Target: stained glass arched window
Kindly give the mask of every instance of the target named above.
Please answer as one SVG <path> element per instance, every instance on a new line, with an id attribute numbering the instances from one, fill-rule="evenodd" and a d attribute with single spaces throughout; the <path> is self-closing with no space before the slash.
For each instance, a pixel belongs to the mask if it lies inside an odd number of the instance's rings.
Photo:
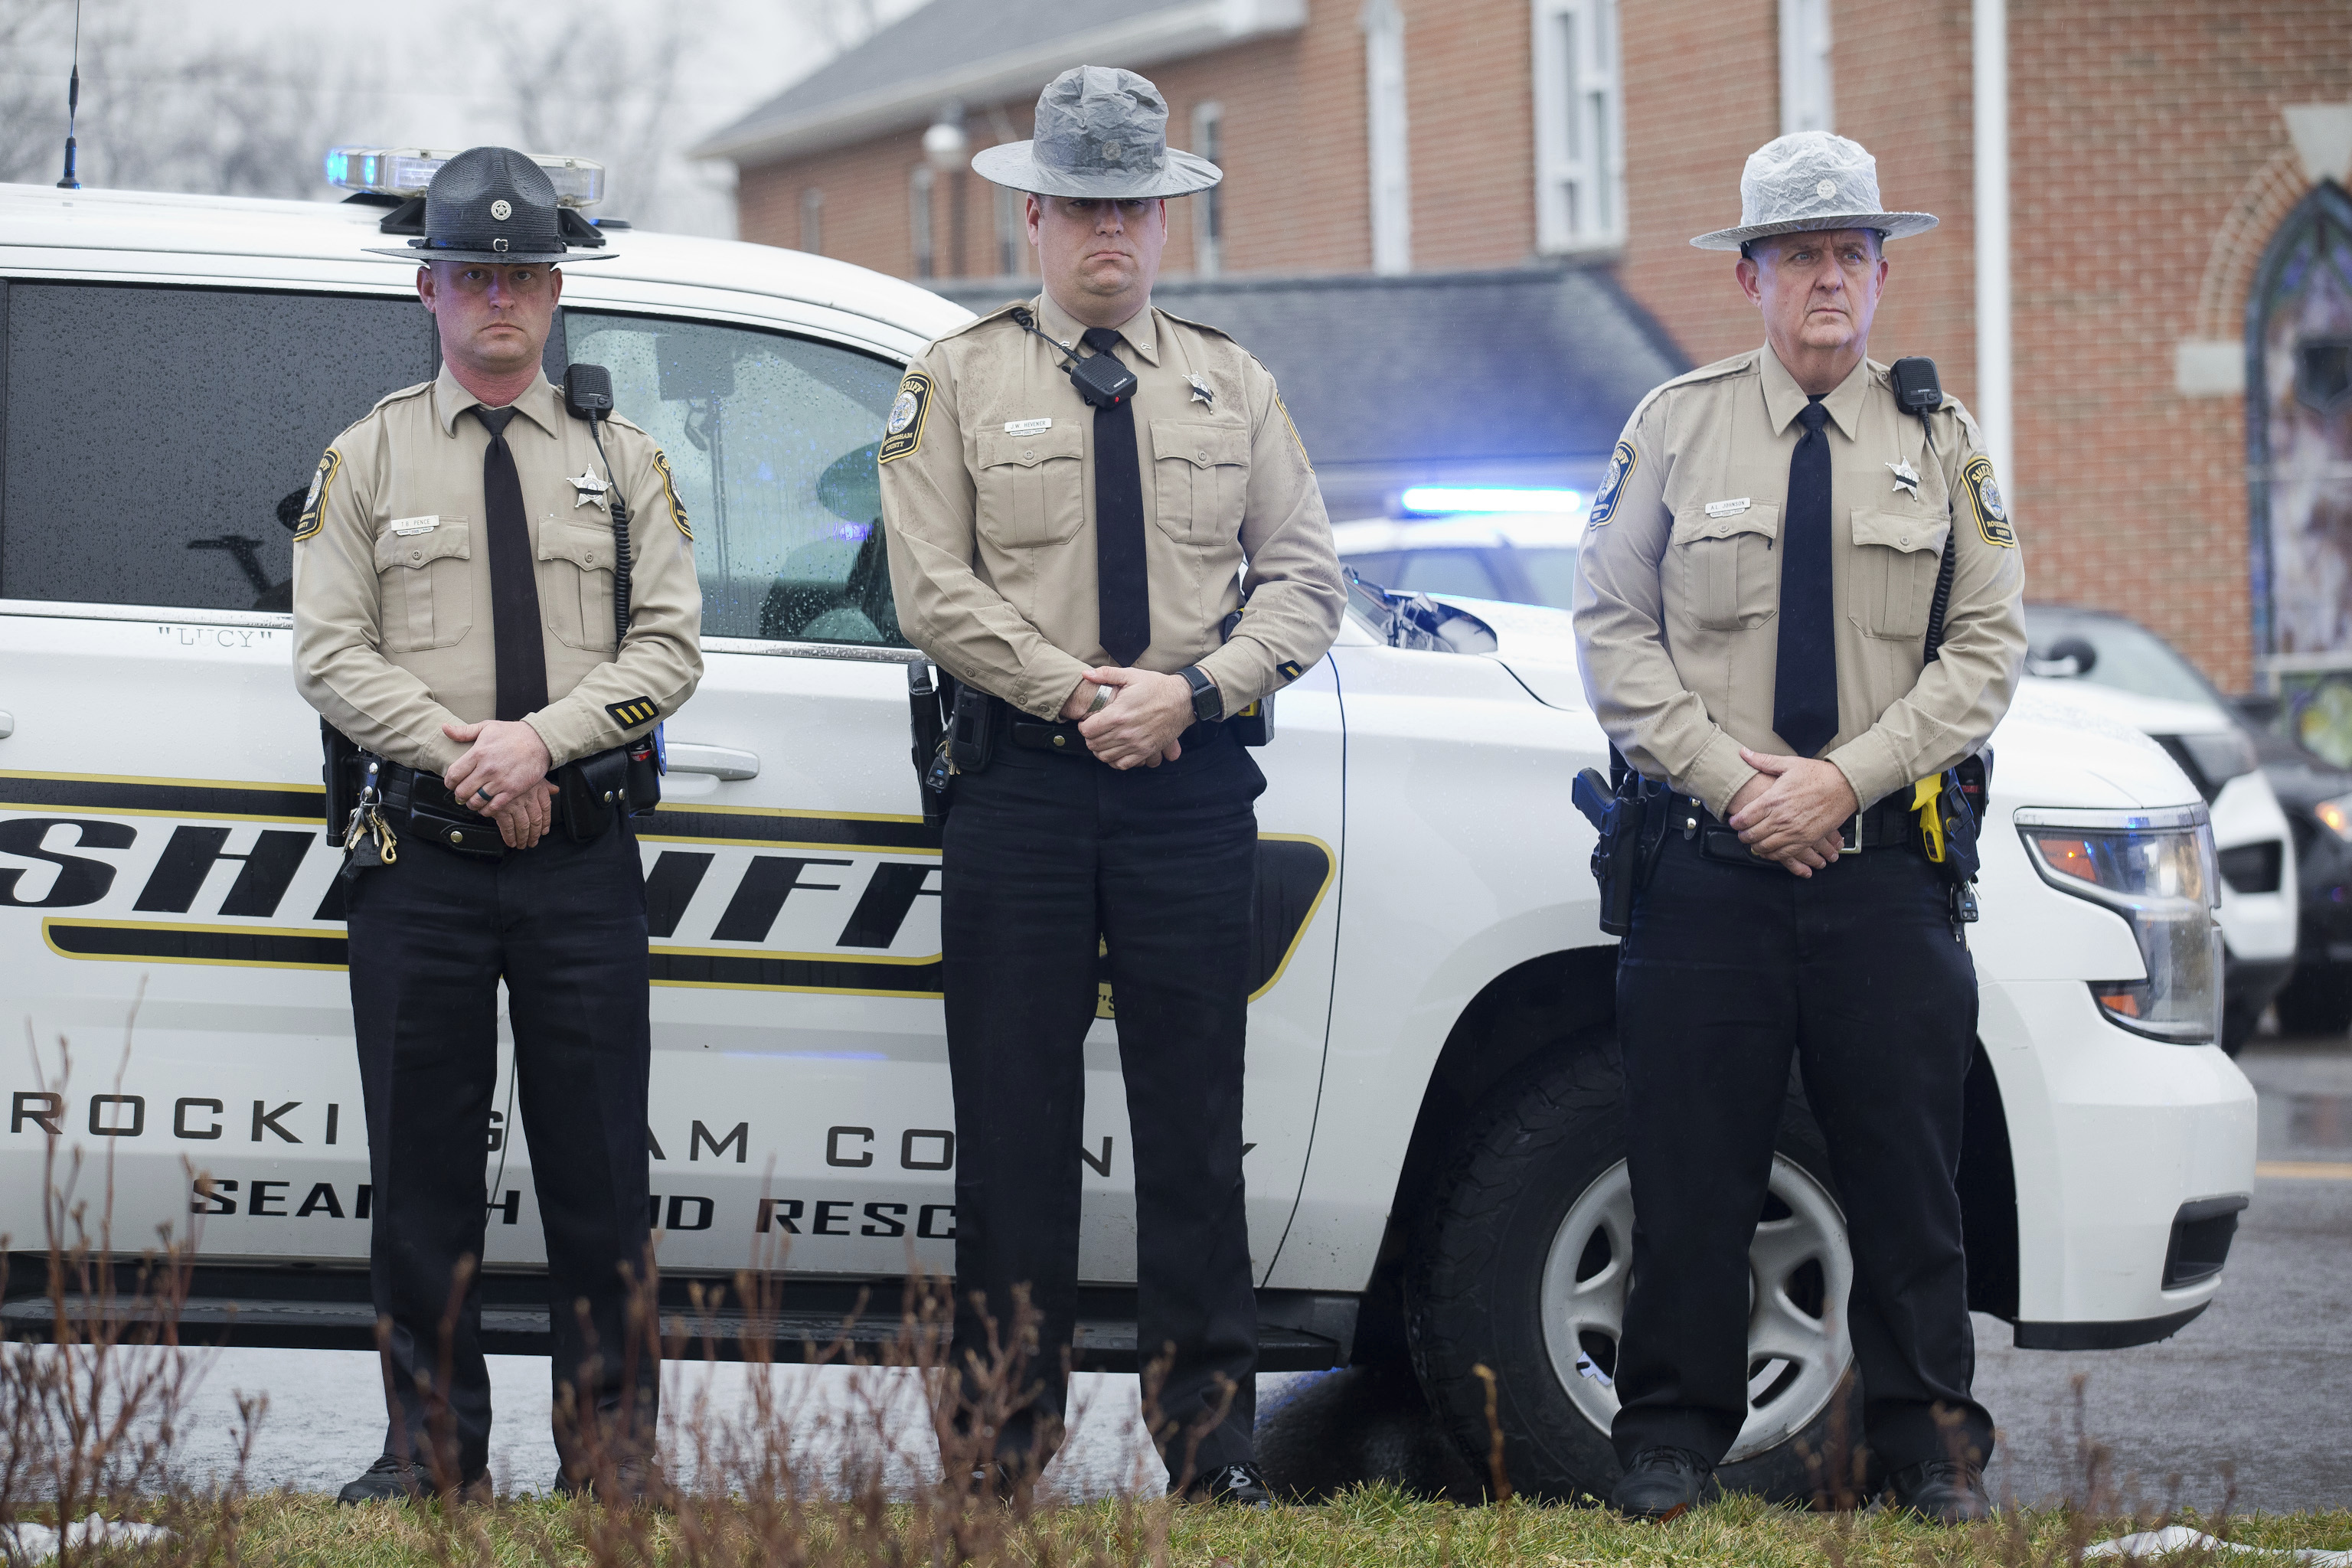
<path id="1" fill-rule="evenodd" d="M 2294 730 L 2307 744 L 2341 763 L 2352 763 L 2352 196 L 2334 182 L 2321 182 L 2284 220 L 2265 253 L 2247 301 L 2247 447 L 2256 645 L 2263 666 L 2285 700 Z"/>

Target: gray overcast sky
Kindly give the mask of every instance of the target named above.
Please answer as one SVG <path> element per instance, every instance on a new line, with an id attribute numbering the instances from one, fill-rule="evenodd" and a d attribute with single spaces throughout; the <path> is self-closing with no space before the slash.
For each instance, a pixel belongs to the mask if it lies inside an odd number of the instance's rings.
<path id="1" fill-rule="evenodd" d="M 733 234 L 732 166 L 688 163 L 682 150 L 803 75 L 832 51 L 824 22 L 868 9 L 857 0 L 554 0 L 536 5 L 484 6 L 478 0 L 406 0 L 394 4 L 328 4 L 316 0 L 85 0 L 85 28 L 127 35 L 110 74 L 94 73 L 85 54 L 83 146 L 89 168 L 103 170 L 102 137 L 138 135 L 142 110 L 160 120 L 173 99 L 173 61 L 232 54 L 276 67 L 281 81 L 255 80 L 240 106 L 252 115 L 320 126 L 311 168 L 329 142 L 363 144 L 457 146 L 516 137 L 514 85 L 500 79 L 502 56 L 483 19 L 515 27 L 611 40 L 652 39 L 675 26 L 681 45 L 675 92 L 651 134 L 662 154 L 653 193 L 620 180 L 606 211 L 696 233 Z M 625 47 L 573 72 L 559 90 L 569 98 L 558 118 L 572 139 L 595 142 L 605 130 L 643 121 L 643 110 L 598 104 L 596 79 L 625 79 L 632 68 Z M 62 121 L 65 59 L 46 38 L 0 62 L 21 91 L 27 78 L 56 77 L 56 117 Z M 282 79 L 310 76 L 333 88 L 330 104 L 302 106 Z M 885 21 L 910 11 L 920 0 L 874 0 L 870 9 Z M 68 18 L 74 0 L 13 0 L 13 8 L 48 10 Z M 619 150 L 593 145 L 530 147 L 619 161 Z M 5 127 L 10 139 L 43 133 L 34 122 Z M 103 93 L 116 99 L 105 113 L 95 100 Z"/>

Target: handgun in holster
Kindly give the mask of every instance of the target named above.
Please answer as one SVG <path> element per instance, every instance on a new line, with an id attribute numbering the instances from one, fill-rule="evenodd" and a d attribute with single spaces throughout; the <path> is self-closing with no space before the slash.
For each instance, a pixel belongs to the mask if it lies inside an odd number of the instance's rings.
<path id="1" fill-rule="evenodd" d="M 1663 786 L 1650 785 L 1612 749 L 1612 782 L 1591 767 L 1580 771 L 1572 784 L 1572 802 L 1593 825 L 1598 835 L 1590 865 L 1600 891 L 1600 927 L 1605 934 L 1622 937 L 1630 931 L 1636 896 L 1654 870 L 1664 839 L 1670 792 Z"/>

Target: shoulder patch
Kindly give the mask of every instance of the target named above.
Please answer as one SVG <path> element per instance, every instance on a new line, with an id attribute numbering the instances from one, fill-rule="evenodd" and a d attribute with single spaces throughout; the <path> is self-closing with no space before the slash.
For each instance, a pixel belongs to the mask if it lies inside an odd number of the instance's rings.
<path id="1" fill-rule="evenodd" d="M 299 544 L 320 531 L 325 509 L 333 481 L 339 473 L 342 461 L 341 454 L 331 447 L 320 458 L 293 534 L 293 541 Z"/>
<path id="2" fill-rule="evenodd" d="M 674 524 L 690 542 L 694 538 L 688 514 L 677 496 L 671 469 L 665 453 L 656 447 L 651 459 L 662 480 L 667 507 Z"/>
<path id="3" fill-rule="evenodd" d="M 1589 511 L 1586 524 L 1588 528 L 1605 527 L 1612 519 L 1624 484 L 1639 464 L 1638 451 L 1630 440 L 1621 439 L 1614 448 L 1606 475 Z"/>
<path id="4" fill-rule="evenodd" d="M 886 435 L 877 451 L 877 465 L 887 463 L 919 450 L 933 382 L 926 373 L 909 370 L 902 381 L 901 387 L 886 420 Z"/>
<path id="5" fill-rule="evenodd" d="M 660 716 L 658 707 L 650 697 L 640 697 L 605 705 L 605 711 L 625 729 L 654 721 Z"/>
<path id="6" fill-rule="evenodd" d="M 2004 548 L 2016 548 L 2016 539 L 1989 457 L 1979 453 L 1970 458 L 1962 468 L 1962 480 L 1968 492 L 1980 535 L 1987 543 Z"/>

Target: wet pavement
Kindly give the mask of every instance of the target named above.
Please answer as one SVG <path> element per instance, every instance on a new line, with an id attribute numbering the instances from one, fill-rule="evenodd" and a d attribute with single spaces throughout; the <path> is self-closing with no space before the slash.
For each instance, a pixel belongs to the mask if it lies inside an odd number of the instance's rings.
<path id="1" fill-rule="evenodd" d="M 1979 1317 L 1979 1394 L 2001 1425 L 2003 1443 L 1988 1478 L 1998 1496 L 2035 1503 L 2084 1496 L 2093 1477 L 2125 1498 L 2158 1505 L 2168 1496 L 2210 1510 L 2232 1492 L 2238 1510 L 2284 1510 L 2352 1506 L 2352 1044 L 2261 1038 L 2240 1059 L 2261 1093 L 2262 1180 L 2239 1230 L 2217 1303 L 2170 1342 L 2125 1351 L 2061 1353 L 2013 1350 L 2005 1324 Z M 235 1394 L 264 1390 L 271 1396 L 248 1472 L 256 1487 L 331 1490 L 362 1468 L 379 1447 L 382 1405 L 374 1358 L 352 1352 L 242 1350 L 220 1356 L 192 1414 L 187 1467 L 196 1476 L 226 1468 L 234 1453 Z M 1291 1484 L 1318 1490 L 1382 1475 L 1430 1491 L 1471 1486 L 1469 1475 L 1429 1423 L 1409 1375 L 1361 1369 L 1259 1379 L 1261 1449 L 1270 1469 Z M 792 1411 L 803 1459 L 824 1465 L 887 1446 L 895 1486 L 917 1485 L 938 1463 L 919 1395 L 908 1384 L 785 1367 L 768 1373 L 775 1398 Z M 1048 1478 L 1068 1497 L 1160 1490 L 1165 1474 L 1141 1437 L 1131 1377 L 1083 1377 L 1076 1392 L 1088 1409 Z M 506 1490 L 535 1490 L 554 1474 L 544 1362 L 496 1356 L 493 1472 Z M 699 1393 L 721 1416 L 739 1409 L 753 1374 L 740 1366 L 673 1368 L 667 1406 L 682 1415 Z"/>

